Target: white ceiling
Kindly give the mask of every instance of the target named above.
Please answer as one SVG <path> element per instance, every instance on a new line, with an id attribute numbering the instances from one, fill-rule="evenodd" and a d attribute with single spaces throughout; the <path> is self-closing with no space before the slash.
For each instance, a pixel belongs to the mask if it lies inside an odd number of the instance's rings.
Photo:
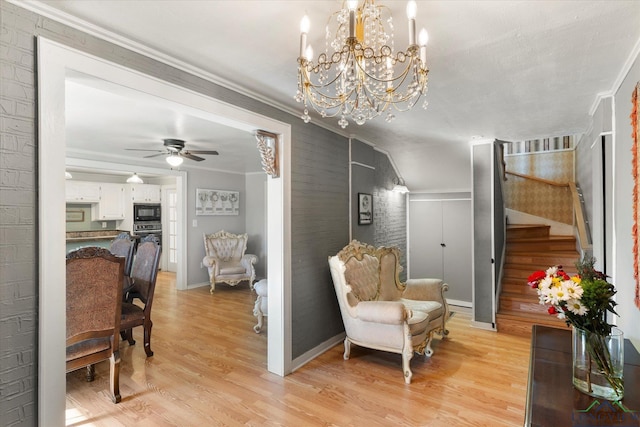
<path id="1" fill-rule="evenodd" d="M 351 123 L 344 132 L 372 143 L 389 152 L 410 187 L 419 187 L 420 171 L 410 167 L 435 144 L 467 144 L 474 136 L 514 140 L 582 133 L 589 127 L 589 114 L 599 93 L 610 93 L 631 55 L 638 52 L 640 37 L 640 1 L 550 1 L 534 0 L 512 1 L 418 1 L 417 25 L 426 27 L 430 36 L 427 56 L 430 88 L 428 94 L 429 108 L 396 114 L 397 119 L 389 124 L 380 117 L 361 126 Z M 306 12 L 311 20 L 310 41 L 317 53 L 324 44 L 323 28 L 330 13 L 340 8 L 342 1 L 216 1 L 56 0 L 35 3 L 57 12 L 63 12 L 122 36 L 217 76 L 228 84 L 298 115 L 302 106 L 294 101 L 297 81 L 296 69 L 299 44 L 299 21 Z M 88 137 L 97 138 L 112 152 L 122 149 L 123 145 L 144 148 L 166 137 L 181 137 L 193 149 L 214 149 L 230 156 L 226 143 L 238 145 L 243 136 L 223 131 L 170 110 L 149 105 L 150 117 L 141 107 L 132 115 L 128 102 L 111 109 L 110 102 L 119 102 L 116 96 L 79 89 L 74 96 L 100 96 L 100 102 L 83 102 L 83 107 L 70 116 L 69 145 L 79 149 Z M 394 15 L 396 48 L 405 48 L 406 33 L 405 1 L 385 1 Z M 312 118 L 313 122 L 337 128 L 337 119 Z M 256 141 L 249 135 L 250 144 L 253 150 Z"/>
<path id="2" fill-rule="evenodd" d="M 195 114 L 183 105 L 77 73 L 68 73 L 65 88 L 65 103 L 67 148 L 68 154 L 77 157 L 114 162 L 133 160 L 135 164 L 164 168 L 170 168 L 165 160 L 167 151 L 163 145 L 163 139 L 181 139 L 185 141 L 185 151 L 214 150 L 219 152 L 219 156 L 195 154 L 205 160 L 198 162 L 184 158 L 185 165 L 240 173 L 261 172 L 261 161 L 256 145 L 256 140 L 252 133 L 222 125 Z M 143 177 L 154 176 L 148 173 L 139 173 Z M 81 167 L 68 168 L 78 171 Z"/>

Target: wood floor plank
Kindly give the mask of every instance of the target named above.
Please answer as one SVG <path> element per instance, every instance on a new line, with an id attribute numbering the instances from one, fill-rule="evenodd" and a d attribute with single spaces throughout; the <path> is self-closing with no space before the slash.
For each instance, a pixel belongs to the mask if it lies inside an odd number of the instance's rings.
<path id="1" fill-rule="evenodd" d="M 108 363 L 98 363 L 94 382 L 86 383 L 83 370 L 67 374 L 67 426 L 426 426 L 521 426 L 523 421 L 530 342 L 528 336 L 513 336 L 470 327 L 470 317 L 461 310 L 449 322 L 450 336 L 443 340 L 437 337 L 433 345 L 435 352 L 431 358 L 415 355 L 411 362 L 413 373 L 412 385 L 403 384 L 400 355 L 353 346 L 350 360 L 343 360 L 343 346 L 337 345 L 284 379 L 266 371 L 267 333 L 255 334 L 252 328 L 256 322 L 252 312 L 255 295 L 245 284 L 235 287 L 218 286 L 212 296 L 207 287 L 179 292 L 175 290 L 174 274 L 159 273 L 153 310 L 152 358 L 145 357 L 141 327 L 134 330 L 136 345 L 120 342 L 121 366 L 120 384 L 122 402 L 114 406 L 108 395 Z"/>

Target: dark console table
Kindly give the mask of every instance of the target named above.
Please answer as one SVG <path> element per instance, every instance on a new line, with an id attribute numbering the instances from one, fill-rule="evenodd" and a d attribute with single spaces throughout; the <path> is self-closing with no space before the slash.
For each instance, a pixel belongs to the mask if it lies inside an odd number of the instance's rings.
<path id="1" fill-rule="evenodd" d="M 625 340 L 625 361 L 624 372 L 625 394 L 620 404 L 591 397 L 576 390 L 572 384 L 572 346 L 571 331 L 534 324 L 532 331 L 532 339 L 525 418 L 524 425 L 537 427 L 624 426 L 640 426 L 640 355 L 629 340 Z"/>

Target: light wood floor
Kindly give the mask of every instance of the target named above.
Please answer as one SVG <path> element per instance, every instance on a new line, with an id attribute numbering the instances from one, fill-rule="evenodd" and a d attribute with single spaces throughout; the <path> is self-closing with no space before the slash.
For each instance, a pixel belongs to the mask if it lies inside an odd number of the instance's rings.
<path id="1" fill-rule="evenodd" d="M 529 336 L 513 336 L 471 328 L 469 314 L 458 313 L 449 321 L 450 336 L 444 340 L 437 339 L 434 345 L 435 353 L 430 359 L 415 355 L 411 363 L 413 375 L 412 385 L 404 385 L 399 355 L 352 346 L 351 360 L 342 359 L 343 347 L 338 345 L 284 379 L 266 371 L 266 333 L 255 334 L 252 328 L 255 322 L 252 312 L 254 297 L 247 285 L 231 288 L 223 285 L 217 286 L 214 296 L 205 288 L 177 292 L 170 273 L 161 273 L 158 279 L 152 317 L 154 324 L 151 343 L 155 356 L 146 359 L 143 348 L 141 327 L 134 330 L 136 346 L 121 342 L 120 404 L 113 404 L 108 396 L 108 362 L 96 365 L 96 380 L 91 383 L 84 382 L 84 370 L 67 374 L 67 426 L 432 426 L 519 426 L 523 424 L 530 341 Z"/>

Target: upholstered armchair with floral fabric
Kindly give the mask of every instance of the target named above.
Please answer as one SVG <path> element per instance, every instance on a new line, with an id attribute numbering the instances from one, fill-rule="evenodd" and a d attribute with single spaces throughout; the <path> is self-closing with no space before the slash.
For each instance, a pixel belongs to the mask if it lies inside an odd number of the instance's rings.
<path id="1" fill-rule="evenodd" d="M 247 234 L 233 234 L 222 230 L 212 234 L 204 234 L 204 243 L 206 256 L 203 259 L 203 265 L 208 269 L 211 287 L 210 292 L 214 292 L 216 283 L 226 283 L 233 287 L 243 281 L 248 281 L 251 287 L 255 279 L 255 270 L 254 265 L 258 259 L 256 255 L 249 254 L 245 254 L 247 243 Z"/>
<path id="2" fill-rule="evenodd" d="M 402 354 L 404 381 L 409 385 L 412 375 L 409 363 L 415 352 L 430 357 L 433 353 L 431 342 L 435 333 L 448 334 L 444 324 L 449 317 L 449 310 L 444 294 L 449 286 L 439 279 L 420 279 L 410 280 L 404 283 L 398 279 L 401 271 L 399 249 L 394 247 L 374 247 L 354 240 L 336 255 L 329 258 L 330 269 L 346 332 L 344 358 L 349 359 L 351 343 L 370 348 Z"/>

